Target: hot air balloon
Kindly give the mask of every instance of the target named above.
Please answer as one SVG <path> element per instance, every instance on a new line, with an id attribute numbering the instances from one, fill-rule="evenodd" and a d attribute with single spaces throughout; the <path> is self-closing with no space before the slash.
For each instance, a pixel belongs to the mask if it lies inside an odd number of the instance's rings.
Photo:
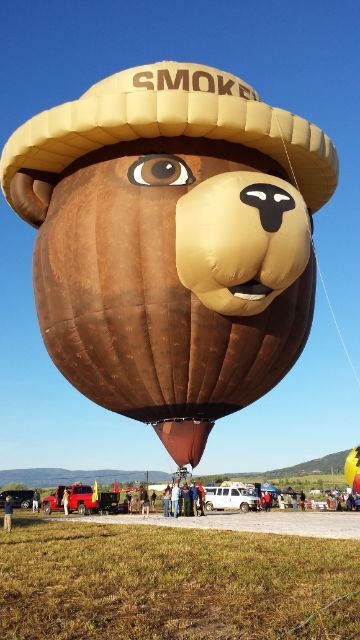
<path id="1" fill-rule="evenodd" d="M 43 112 L 20 127 L 10 138 L 1 157 L 1 180 L 6 199 L 18 215 L 39 229 L 34 250 L 33 274 L 36 304 L 42 336 L 50 356 L 65 377 L 84 395 L 109 410 L 151 425 L 179 467 L 198 464 L 215 420 L 245 407 L 272 389 L 292 367 L 305 346 L 312 322 L 315 288 L 315 263 L 311 240 L 312 214 L 329 200 L 336 187 L 338 170 L 336 148 L 318 127 L 295 115 L 262 102 L 256 91 L 239 77 L 199 64 L 160 62 L 122 71 L 95 84 L 79 99 Z"/>
<path id="2" fill-rule="evenodd" d="M 351 450 L 345 461 L 344 471 L 347 483 L 352 489 L 354 493 L 360 493 L 360 445 Z"/>

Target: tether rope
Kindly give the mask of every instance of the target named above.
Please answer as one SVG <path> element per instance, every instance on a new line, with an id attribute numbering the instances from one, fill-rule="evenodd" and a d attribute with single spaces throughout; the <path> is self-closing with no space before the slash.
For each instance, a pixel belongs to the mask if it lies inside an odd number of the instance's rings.
<path id="1" fill-rule="evenodd" d="M 358 385 L 360 388 L 360 379 L 345 342 L 330 299 L 322 273 L 311 232 L 311 229 L 306 209 L 304 207 L 304 211 L 309 231 L 309 235 L 315 258 L 317 268 L 324 293 L 339 339 L 352 372 Z M 282 130 L 276 111 L 274 110 L 273 112 L 275 116 L 279 129 L 285 152 L 291 171 L 297 189 L 301 194 L 291 160 L 288 153 L 285 142 Z"/>
<path id="2" fill-rule="evenodd" d="M 335 604 L 340 601 L 351 597 L 360 594 L 360 589 L 355 590 L 355 591 L 347 593 L 337 597 L 328 603 L 319 610 L 311 614 L 305 621 L 293 628 L 283 633 L 278 636 L 277 640 L 281 640 L 281 639 L 291 635 L 296 634 L 303 629 L 318 615 L 322 612 L 330 608 Z"/>

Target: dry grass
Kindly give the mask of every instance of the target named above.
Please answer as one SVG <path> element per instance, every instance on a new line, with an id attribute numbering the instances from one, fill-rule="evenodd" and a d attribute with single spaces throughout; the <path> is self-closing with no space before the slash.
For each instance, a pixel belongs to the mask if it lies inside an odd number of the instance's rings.
<path id="1" fill-rule="evenodd" d="M 48 637 L 52 640 L 115 640 L 211 640 L 278 640 L 284 631 L 291 629 L 337 596 L 359 588 L 360 541 L 325 540 L 257 534 L 148 527 L 106 525 L 69 522 L 45 521 L 16 513 L 14 530 L 10 535 L 0 534 L 1 609 L 0 632 L 1 639 L 36 640 Z M 304 631 L 295 636 L 303 640 L 354 640 L 360 638 L 359 596 L 354 596 L 320 613 Z"/>

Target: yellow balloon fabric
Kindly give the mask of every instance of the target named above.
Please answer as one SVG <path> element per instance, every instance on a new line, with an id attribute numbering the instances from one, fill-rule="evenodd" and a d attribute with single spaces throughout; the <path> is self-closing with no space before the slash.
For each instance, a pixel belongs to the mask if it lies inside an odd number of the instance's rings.
<path id="1" fill-rule="evenodd" d="M 355 484 L 359 486 L 355 486 L 355 490 L 360 491 L 360 444 L 352 449 L 347 458 L 345 462 L 344 472 L 348 484 L 351 488 Z"/>

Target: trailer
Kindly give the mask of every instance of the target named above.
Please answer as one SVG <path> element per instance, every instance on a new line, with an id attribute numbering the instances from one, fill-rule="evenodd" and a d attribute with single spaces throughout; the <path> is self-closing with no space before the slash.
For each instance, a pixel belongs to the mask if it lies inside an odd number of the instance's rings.
<path id="1" fill-rule="evenodd" d="M 98 496 L 98 503 L 96 511 L 101 515 L 105 515 L 121 513 L 128 513 L 128 507 L 127 502 L 120 503 L 120 492 L 100 492 Z"/>

